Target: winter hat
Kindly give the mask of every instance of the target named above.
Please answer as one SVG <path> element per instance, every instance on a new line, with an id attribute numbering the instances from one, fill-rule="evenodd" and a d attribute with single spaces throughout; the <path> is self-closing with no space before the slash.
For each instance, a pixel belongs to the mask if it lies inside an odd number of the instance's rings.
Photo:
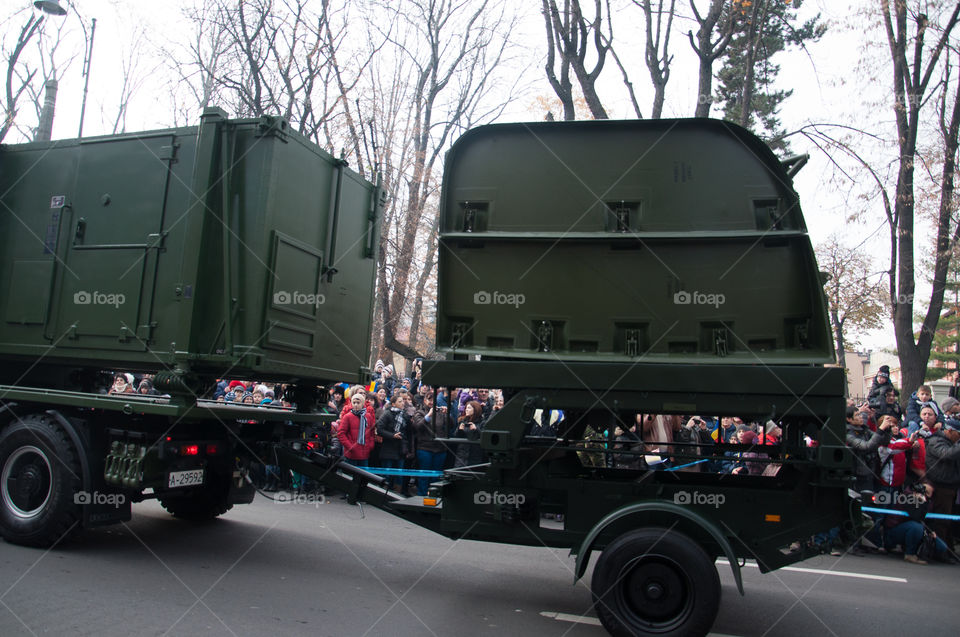
<path id="1" fill-rule="evenodd" d="M 381 360 L 379 358 L 376 362 L 375 367 L 375 371 L 379 371 L 383 369 L 385 363 Z"/>
<path id="2" fill-rule="evenodd" d="M 945 413 L 958 404 L 960 401 L 953 397 L 948 397 L 942 402 L 940 406 L 943 413 Z"/>
<path id="3" fill-rule="evenodd" d="M 124 373 L 123 375 L 125 378 L 127 383 L 132 385 L 134 382 L 134 377 L 132 374 L 128 373 Z"/>
<path id="4" fill-rule="evenodd" d="M 231 391 L 232 390 L 238 387 L 242 388 L 246 388 L 243 382 L 238 380 L 234 380 L 229 383 L 228 387 Z"/>
<path id="5" fill-rule="evenodd" d="M 269 391 L 266 385 L 260 384 L 255 387 L 254 392 L 258 392 L 264 395 Z"/>
<path id="6" fill-rule="evenodd" d="M 744 430 L 740 435 L 741 440 L 741 444 L 752 445 L 756 443 L 757 434 L 751 430 Z"/>
<path id="7" fill-rule="evenodd" d="M 780 427 L 772 420 L 768 420 L 765 426 L 765 434 L 769 435 L 772 434 L 773 430 Z"/>
<path id="8" fill-rule="evenodd" d="M 882 376 L 888 378 L 889 378 L 890 374 L 890 369 L 888 365 L 884 365 L 879 368 L 877 375 L 878 377 Z"/>

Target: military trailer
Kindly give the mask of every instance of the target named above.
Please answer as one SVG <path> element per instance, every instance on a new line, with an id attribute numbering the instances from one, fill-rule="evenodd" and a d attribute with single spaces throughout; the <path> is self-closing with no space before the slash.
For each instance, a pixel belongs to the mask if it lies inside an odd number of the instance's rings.
<path id="1" fill-rule="evenodd" d="M 231 120 L 219 109 L 207 109 L 198 127 L 1 147 L 0 152 L 0 298 L 4 299 L 0 334 L 0 534 L 9 541 L 45 547 L 60 540 L 70 530 L 129 519 L 131 502 L 154 496 L 176 516 L 195 518 L 215 516 L 256 495 L 243 476 L 265 442 L 280 440 L 290 428 L 283 424 L 319 420 L 315 414 L 221 405 L 197 399 L 221 377 L 273 380 L 289 384 L 288 393 L 307 413 L 318 383 L 364 379 L 370 332 L 380 191 L 338 160 L 293 131 L 282 118 Z M 130 395 L 97 395 L 103 370 L 156 372 L 155 385 L 169 400 Z"/>
<path id="2" fill-rule="evenodd" d="M 695 635 L 708 633 L 719 608 L 721 588 L 715 560 L 724 557 L 742 594 L 741 561 L 754 558 L 764 573 L 809 557 L 807 539 L 820 531 L 859 524 L 859 504 L 847 496 L 854 462 L 844 443 L 844 372 L 828 365 L 834 357 L 821 280 L 792 181 L 804 158 L 778 159 L 759 139 L 733 124 L 711 120 L 607 121 L 491 125 L 468 131 L 447 155 L 440 209 L 437 345 L 444 359 L 424 362 L 424 381 L 446 387 L 503 387 L 505 404 L 487 420 L 478 442 L 487 461 L 443 472 L 425 497 L 404 497 L 383 489 L 383 478 L 312 448 L 296 435 L 296 425 L 325 417 L 309 413 L 315 383 L 365 378 L 379 190 L 272 119 L 232 121 L 211 110 L 198 129 L 48 145 L 5 147 L 0 154 L 6 226 L 0 293 L 11 299 L 0 335 L 0 358 L 7 364 L 0 445 L 0 531 L 9 542 L 52 545 L 70 528 L 126 519 L 130 502 L 153 496 L 181 517 L 210 517 L 254 496 L 245 476 L 259 461 L 264 442 L 282 467 L 302 473 L 446 537 L 567 548 L 576 556 L 575 579 L 582 577 L 596 551 L 591 587 L 599 620 L 614 635 Z M 732 415 L 781 424 L 784 434 L 776 445 L 703 444 L 646 437 L 637 445 L 619 445 L 611 432 L 631 427 L 638 413 L 656 417 Z M 288 381 L 298 413 L 215 406 L 195 398 L 217 376 Z M 99 369 L 155 369 L 171 400 L 147 402 L 89 393 Z M 161 200 L 148 210 L 132 156 L 148 166 L 164 161 Z M 124 207 L 153 219 L 139 235 L 111 234 L 124 215 L 95 227 L 122 199 Z M 122 320 L 76 294 L 130 294 Z M 718 473 L 715 463 L 744 459 L 764 469 L 743 474 Z M 74 498 L 90 490 L 127 497 L 123 508 Z M 138 283 L 114 284 L 138 257 Z M 59 175 L 53 184 L 30 168 L 46 161 Z M 554 414 L 557 432 L 545 438 L 534 427 Z M 308 307 L 289 308 L 285 293 L 303 295 Z"/>
<path id="3" fill-rule="evenodd" d="M 779 159 L 751 133 L 724 121 L 699 120 L 605 121 L 491 125 L 469 131 L 454 144 L 446 159 L 440 215 L 437 344 L 446 359 L 424 362 L 424 381 L 441 387 L 504 387 L 505 405 L 486 421 L 479 442 L 489 462 L 447 471 L 424 498 L 402 498 L 377 487 L 379 477 L 314 454 L 283 453 L 297 471 L 326 474 L 340 489 L 448 537 L 565 548 L 576 555 L 575 580 L 584 575 L 593 552 L 599 552 L 590 583 L 598 617 L 613 635 L 702 635 L 708 632 L 719 609 L 721 586 L 714 560 L 726 558 L 740 594 L 742 560 L 754 559 L 763 573 L 810 557 L 812 535 L 839 526 L 851 531 L 860 523 L 859 505 L 848 496 L 853 459 L 844 444 L 844 370 L 824 365 L 835 360 L 821 280 L 791 177 L 806 158 Z M 637 415 L 726 415 L 780 424 L 784 435 L 777 445 L 699 444 L 649 439 L 635 452 L 613 440 L 615 428 L 629 429 Z M 752 460 L 764 470 L 735 476 L 712 469 L 715 461 L 759 452 Z M 552 438 L 531 434 L 550 413 L 563 415 Z"/>

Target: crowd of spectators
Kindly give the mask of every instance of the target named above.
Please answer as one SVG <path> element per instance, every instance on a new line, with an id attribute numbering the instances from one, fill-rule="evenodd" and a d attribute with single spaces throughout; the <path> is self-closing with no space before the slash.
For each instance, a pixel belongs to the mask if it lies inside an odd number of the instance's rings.
<path id="1" fill-rule="evenodd" d="M 856 490 L 860 492 L 865 504 L 891 513 L 873 513 L 874 525 L 862 541 L 855 546 L 853 554 L 861 554 L 871 549 L 884 552 L 902 549 L 905 561 L 914 564 L 927 564 L 930 559 L 951 563 L 957 563 L 954 529 L 956 523 L 947 519 L 926 519 L 926 513 L 954 514 L 960 511 L 958 492 L 960 485 L 960 402 L 950 396 L 938 405 L 929 386 L 922 385 L 910 397 L 905 412 L 900 409 L 900 395 L 889 380 L 889 369 L 885 366 L 880 369 L 865 402 L 859 405 L 851 401 L 846 410 L 846 443 L 854 454 L 856 470 Z"/>

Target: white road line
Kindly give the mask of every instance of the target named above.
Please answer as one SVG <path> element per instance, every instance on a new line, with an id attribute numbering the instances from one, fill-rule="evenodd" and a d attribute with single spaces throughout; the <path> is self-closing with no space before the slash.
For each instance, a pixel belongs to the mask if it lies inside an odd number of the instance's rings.
<path id="1" fill-rule="evenodd" d="M 564 613 L 557 612 L 541 611 L 540 615 L 545 617 L 567 622 L 584 624 L 598 626 L 602 625 L 598 618 L 590 616 L 580 616 Z"/>
<path id="2" fill-rule="evenodd" d="M 859 573 L 824 569 L 817 569 L 797 567 L 780 567 L 777 571 L 789 571 L 814 574 L 832 575 L 842 577 L 854 578 L 899 583 L 908 583 L 907 578 L 894 577 Z M 724 559 L 718 559 L 715 563 L 720 564 L 729 565 L 728 561 Z M 747 562 L 745 566 L 755 568 L 759 568 L 757 564 L 752 562 Z"/>
<path id="3" fill-rule="evenodd" d="M 590 616 L 581 616 L 558 612 L 541 611 L 540 615 L 545 617 L 568 622 L 598 626 L 602 625 L 598 618 Z M 738 637 L 734 635 L 715 633 L 710 632 L 706 637 Z"/>

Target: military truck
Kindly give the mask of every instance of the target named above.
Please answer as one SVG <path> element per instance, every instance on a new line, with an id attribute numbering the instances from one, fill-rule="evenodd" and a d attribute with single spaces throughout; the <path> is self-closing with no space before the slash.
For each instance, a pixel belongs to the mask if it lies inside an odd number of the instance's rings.
<path id="1" fill-rule="evenodd" d="M 229 119 L 219 109 L 206 110 L 198 127 L 0 147 L 0 298 L 4 300 L 0 344 L 0 534 L 9 541 L 42 547 L 56 543 L 72 530 L 130 519 L 130 503 L 156 497 L 172 514 L 187 518 L 213 517 L 256 494 L 245 476 L 269 443 L 292 434 L 288 424 L 323 420 L 311 411 L 318 382 L 363 380 L 369 347 L 380 189 L 292 130 L 283 118 Z M 220 377 L 286 382 L 288 398 L 300 405 L 300 412 L 226 405 L 200 400 Z M 106 371 L 154 373 L 155 387 L 170 399 L 96 393 L 111 380 Z"/>
<path id="2" fill-rule="evenodd" d="M 719 608 L 721 588 L 715 560 L 725 558 L 741 593 L 740 563 L 754 558 L 763 573 L 805 559 L 810 536 L 837 526 L 852 529 L 859 521 L 859 504 L 848 496 L 853 464 L 844 440 L 843 370 L 828 366 L 834 358 L 821 280 L 791 178 L 805 158 L 778 159 L 759 139 L 735 125 L 712 120 L 604 121 L 489 125 L 468 131 L 446 157 L 440 212 L 436 345 L 443 359 L 424 362 L 424 381 L 438 386 L 503 388 L 505 404 L 486 421 L 478 442 L 487 462 L 444 471 L 426 495 L 409 498 L 385 490 L 381 477 L 307 445 L 287 423 L 310 421 L 311 387 L 318 382 L 361 379 L 370 326 L 354 310 L 370 308 L 379 190 L 286 130 L 281 120 L 232 121 L 209 111 L 199 129 L 164 139 L 150 155 L 195 157 L 189 170 L 170 160 L 164 182 L 190 231 L 162 206 L 138 247 L 106 247 L 84 266 L 103 275 L 97 291 L 109 291 L 122 249 L 142 254 L 145 276 L 130 292 L 139 312 L 122 322 L 63 306 L 78 283 L 62 282 L 85 244 L 110 245 L 90 236 L 91 220 L 124 192 L 137 199 L 132 176 L 106 189 L 77 178 L 87 144 L 78 142 L 64 165 L 75 173 L 52 188 L 39 176 L 3 201 L 23 218 L 28 200 L 60 205 L 29 218 L 37 225 L 5 248 L 0 293 L 26 304 L 25 262 L 50 260 L 50 300 L 7 317 L 0 355 L 21 365 L 5 386 L 5 427 L 0 431 L 3 507 L 0 530 L 9 541 L 50 545 L 69 524 L 109 521 L 92 503 L 73 504 L 73 493 L 93 487 L 134 500 L 155 496 L 179 516 L 211 516 L 253 496 L 244 478 L 266 442 L 280 464 L 447 537 L 564 548 L 576 555 L 575 578 L 582 578 L 595 551 L 591 588 L 599 620 L 614 635 L 694 635 L 707 633 Z M 708 444 L 648 437 L 626 448 L 610 432 L 632 426 L 638 413 L 657 417 L 732 416 L 779 423 L 784 433 L 777 445 Z M 220 375 L 290 381 L 298 412 L 275 414 L 210 405 L 193 397 Z M 151 359 L 162 363 L 158 377 L 172 399 L 149 404 L 87 393 L 97 369 L 151 367 Z M 0 178 L 13 187 L 48 148 L 29 145 L 0 152 Z M 288 317 L 275 295 L 294 286 L 302 293 L 325 294 L 326 304 Z M 534 426 L 551 414 L 561 414 L 555 436 L 536 436 Z M 743 463 L 747 453 L 754 471 L 717 473 L 719 461 Z M 108 150 L 125 139 L 103 138 L 101 151 L 124 159 L 131 151 Z M 18 351 L 13 329 L 30 336 L 34 350 Z M 247 156 L 268 143 L 273 161 Z M 183 450 L 208 449 L 223 453 L 191 458 Z"/>

